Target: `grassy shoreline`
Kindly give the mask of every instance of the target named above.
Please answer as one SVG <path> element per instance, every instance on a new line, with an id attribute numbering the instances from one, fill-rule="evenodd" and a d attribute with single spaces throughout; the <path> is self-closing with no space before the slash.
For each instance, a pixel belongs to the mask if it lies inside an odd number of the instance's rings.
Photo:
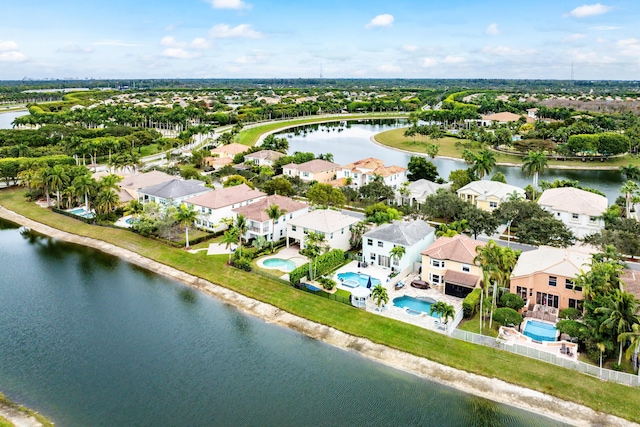
<path id="1" fill-rule="evenodd" d="M 410 153 L 426 154 L 426 143 L 435 143 L 440 146 L 438 156 L 462 160 L 463 147 L 456 147 L 455 143 L 462 140 L 452 137 L 445 137 L 435 141 L 420 135 L 416 135 L 415 142 L 413 137 L 409 138 L 404 136 L 404 132 L 407 128 L 399 128 L 378 133 L 372 137 L 379 144 L 394 149 Z M 548 158 L 548 168 L 586 170 L 618 170 L 620 166 L 625 166 L 629 164 L 640 166 L 640 158 L 627 155 L 622 157 L 618 157 L 610 159 L 603 163 L 599 162 L 584 162 L 576 160 L 569 160 L 565 161 Z M 497 164 L 507 166 L 522 166 L 522 157 L 495 151 Z"/>
<path id="2" fill-rule="evenodd" d="M 8 399 L 5 395 L 0 392 L 0 408 L 4 407 L 11 410 L 20 412 L 22 414 L 27 417 L 32 417 L 44 427 L 54 427 L 54 423 L 52 422 L 42 415 L 35 411 L 18 404 Z M 9 418 L 8 421 L 10 426 L 16 425 Z M 2 421 L 6 419 L 0 416 L 0 425 L 2 425 Z"/>
<path id="3" fill-rule="evenodd" d="M 512 384 L 528 388 L 590 407 L 597 411 L 614 415 L 636 422 L 640 422 L 640 409 L 636 403 L 640 397 L 640 390 L 601 380 L 553 365 L 501 351 L 456 340 L 422 328 L 365 312 L 309 294 L 256 275 L 236 270 L 225 265 L 228 256 L 208 256 L 203 253 L 194 255 L 180 249 L 172 248 L 124 230 L 91 226 L 38 207 L 33 203 L 25 203 L 22 189 L 0 190 L 0 205 L 33 220 L 63 231 L 100 240 L 130 250 L 153 260 L 225 287 L 253 299 L 267 303 L 298 316 L 336 329 L 354 336 L 367 338 L 373 342 L 406 352 L 444 365 L 486 377 L 500 379 Z"/>

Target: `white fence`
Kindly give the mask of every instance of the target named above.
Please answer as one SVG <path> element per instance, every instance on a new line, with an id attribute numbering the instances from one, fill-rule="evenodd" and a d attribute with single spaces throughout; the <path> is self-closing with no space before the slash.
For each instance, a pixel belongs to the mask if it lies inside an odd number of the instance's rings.
<path id="1" fill-rule="evenodd" d="M 636 387 L 640 386 L 640 376 L 606 369 L 601 369 L 597 366 L 591 365 L 583 362 L 571 360 L 554 353 L 518 344 L 514 343 L 509 343 L 490 337 L 456 329 L 451 335 L 454 338 L 473 343 L 495 348 L 550 363 L 609 381 Z"/>

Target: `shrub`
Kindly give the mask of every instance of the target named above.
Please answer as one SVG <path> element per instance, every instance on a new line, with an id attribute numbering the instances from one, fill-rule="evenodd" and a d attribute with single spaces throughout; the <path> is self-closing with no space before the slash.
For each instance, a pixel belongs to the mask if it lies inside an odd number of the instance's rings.
<path id="1" fill-rule="evenodd" d="M 336 285 L 336 281 L 327 277 L 319 277 L 317 280 L 324 288 L 328 290 L 332 290 Z"/>
<path id="2" fill-rule="evenodd" d="M 345 259 L 344 251 L 338 249 L 334 249 L 318 257 L 314 262 L 315 272 L 316 276 L 320 276 L 334 269 L 343 263 Z M 309 263 L 305 263 L 305 264 L 293 270 L 289 275 L 291 284 L 295 284 L 299 283 L 301 278 L 309 275 Z"/>
<path id="3" fill-rule="evenodd" d="M 251 259 L 243 256 L 241 256 L 236 259 L 235 256 L 232 261 L 232 265 L 237 268 L 241 270 L 243 270 L 249 272 L 252 270 L 251 263 Z"/>
<path id="4" fill-rule="evenodd" d="M 523 319 L 522 315 L 515 310 L 511 308 L 507 307 L 503 307 L 495 310 L 493 314 L 493 319 L 498 323 L 504 326 L 512 324 L 514 325 L 518 325 L 522 323 Z"/>
<path id="5" fill-rule="evenodd" d="M 621 365 L 616 362 L 615 362 L 611 364 L 611 366 L 612 370 L 617 371 L 622 371 L 622 365 Z"/>
<path id="6" fill-rule="evenodd" d="M 559 321 L 556 326 L 557 330 L 561 332 L 560 333 L 568 335 L 573 338 L 580 338 L 583 334 L 583 329 L 586 333 L 586 327 L 581 323 L 574 320 L 565 319 Z"/>
<path id="7" fill-rule="evenodd" d="M 523 299 L 519 295 L 510 293 L 504 293 L 500 299 L 500 305 L 503 307 L 507 307 L 517 311 L 524 307 L 525 303 Z"/>
<path id="8" fill-rule="evenodd" d="M 559 318 L 564 319 L 576 320 L 577 319 L 581 316 L 581 312 L 578 309 L 569 307 L 564 309 L 560 310 L 559 314 Z"/>
<path id="9" fill-rule="evenodd" d="M 471 293 L 467 295 L 463 301 L 462 305 L 465 319 L 466 318 L 474 317 L 473 316 L 476 312 L 479 306 L 482 289 L 476 287 Z"/>

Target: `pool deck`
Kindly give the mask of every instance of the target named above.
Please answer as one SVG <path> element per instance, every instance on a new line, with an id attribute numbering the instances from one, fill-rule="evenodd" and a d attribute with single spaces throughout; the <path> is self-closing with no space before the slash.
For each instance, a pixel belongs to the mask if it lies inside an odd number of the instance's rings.
<path id="1" fill-rule="evenodd" d="M 516 328 L 506 327 L 500 327 L 498 339 L 509 345 L 517 344 L 553 354 L 568 360 L 577 361 L 578 359 L 578 344 L 566 341 L 546 341 L 544 342 L 536 341 L 518 331 Z M 560 352 L 564 345 L 565 348 L 570 349 L 571 353 L 569 354 Z M 524 329 L 524 324 L 522 326 Z"/>
<path id="2" fill-rule="evenodd" d="M 287 248 L 283 248 L 278 252 L 261 258 L 257 261 L 257 265 L 261 268 L 268 270 L 277 270 L 287 274 L 288 278 L 288 272 L 277 268 L 265 266 L 264 263 L 266 260 L 273 259 L 279 259 L 288 260 L 294 263 L 297 268 L 304 264 L 309 262 L 309 259 L 299 253 L 298 249 L 291 247 Z"/>

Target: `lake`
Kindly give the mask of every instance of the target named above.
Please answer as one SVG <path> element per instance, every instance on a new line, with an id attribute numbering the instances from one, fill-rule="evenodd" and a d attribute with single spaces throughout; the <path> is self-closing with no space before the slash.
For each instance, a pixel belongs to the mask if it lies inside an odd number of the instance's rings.
<path id="1" fill-rule="evenodd" d="M 541 416 L 473 396 L 385 366 L 249 316 L 209 296 L 100 252 L 37 235 L 0 220 L 0 325 L 0 390 L 12 399 L 43 413 L 60 426 L 186 426 L 241 425 L 281 426 L 320 425 L 377 425 L 543 426 L 559 424 Z"/>
<path id="2" fill-rule="evenodd" d="M 280 132 L 276 136 L 288 138 L 289 144 L 289 152 L 300 151 L 309 151 L 317 154 L 329 152 L 333 154 L 335 162 L 343 165 L 367 157 L 375 157 L 385 161 L 386 165 L 396 165 L 406 167 L 412 155 L 376 144 L 370 141 L 371 136 L 390 129 L 407 126 L 406 120 L 398 119 L 379 119 L 377 120 L 358 120 L 300 126 Z M 541 180 L 552 181 L 556 179 L 578 180 L 582 186 L 595 188 L 603 192 L 612 204 L 620 194 L 619 189 L 625 181 L 619 171 L 547 169 L 541 176 Z M 515 185 L 523 188 L 532 183 L 532 178 L 523 173 L 520 167 L 499 166 L 492 173 L 499 171 L 504 174 L 509 184 Z M 439 174 L 446 179 L 451 171 L 469 167 L 465 162 L 439 158 L 432 160 L 438 168 Z"/>
<path id="3" fill-rule="evenodd" d="M 12 123 L 15 119 L 15 118 L 29 114 L 27 110 L 21 110 L 19 111 L 14 111 L 4 112 L 0 111 L 0 129 L 12 129 Z"/>

